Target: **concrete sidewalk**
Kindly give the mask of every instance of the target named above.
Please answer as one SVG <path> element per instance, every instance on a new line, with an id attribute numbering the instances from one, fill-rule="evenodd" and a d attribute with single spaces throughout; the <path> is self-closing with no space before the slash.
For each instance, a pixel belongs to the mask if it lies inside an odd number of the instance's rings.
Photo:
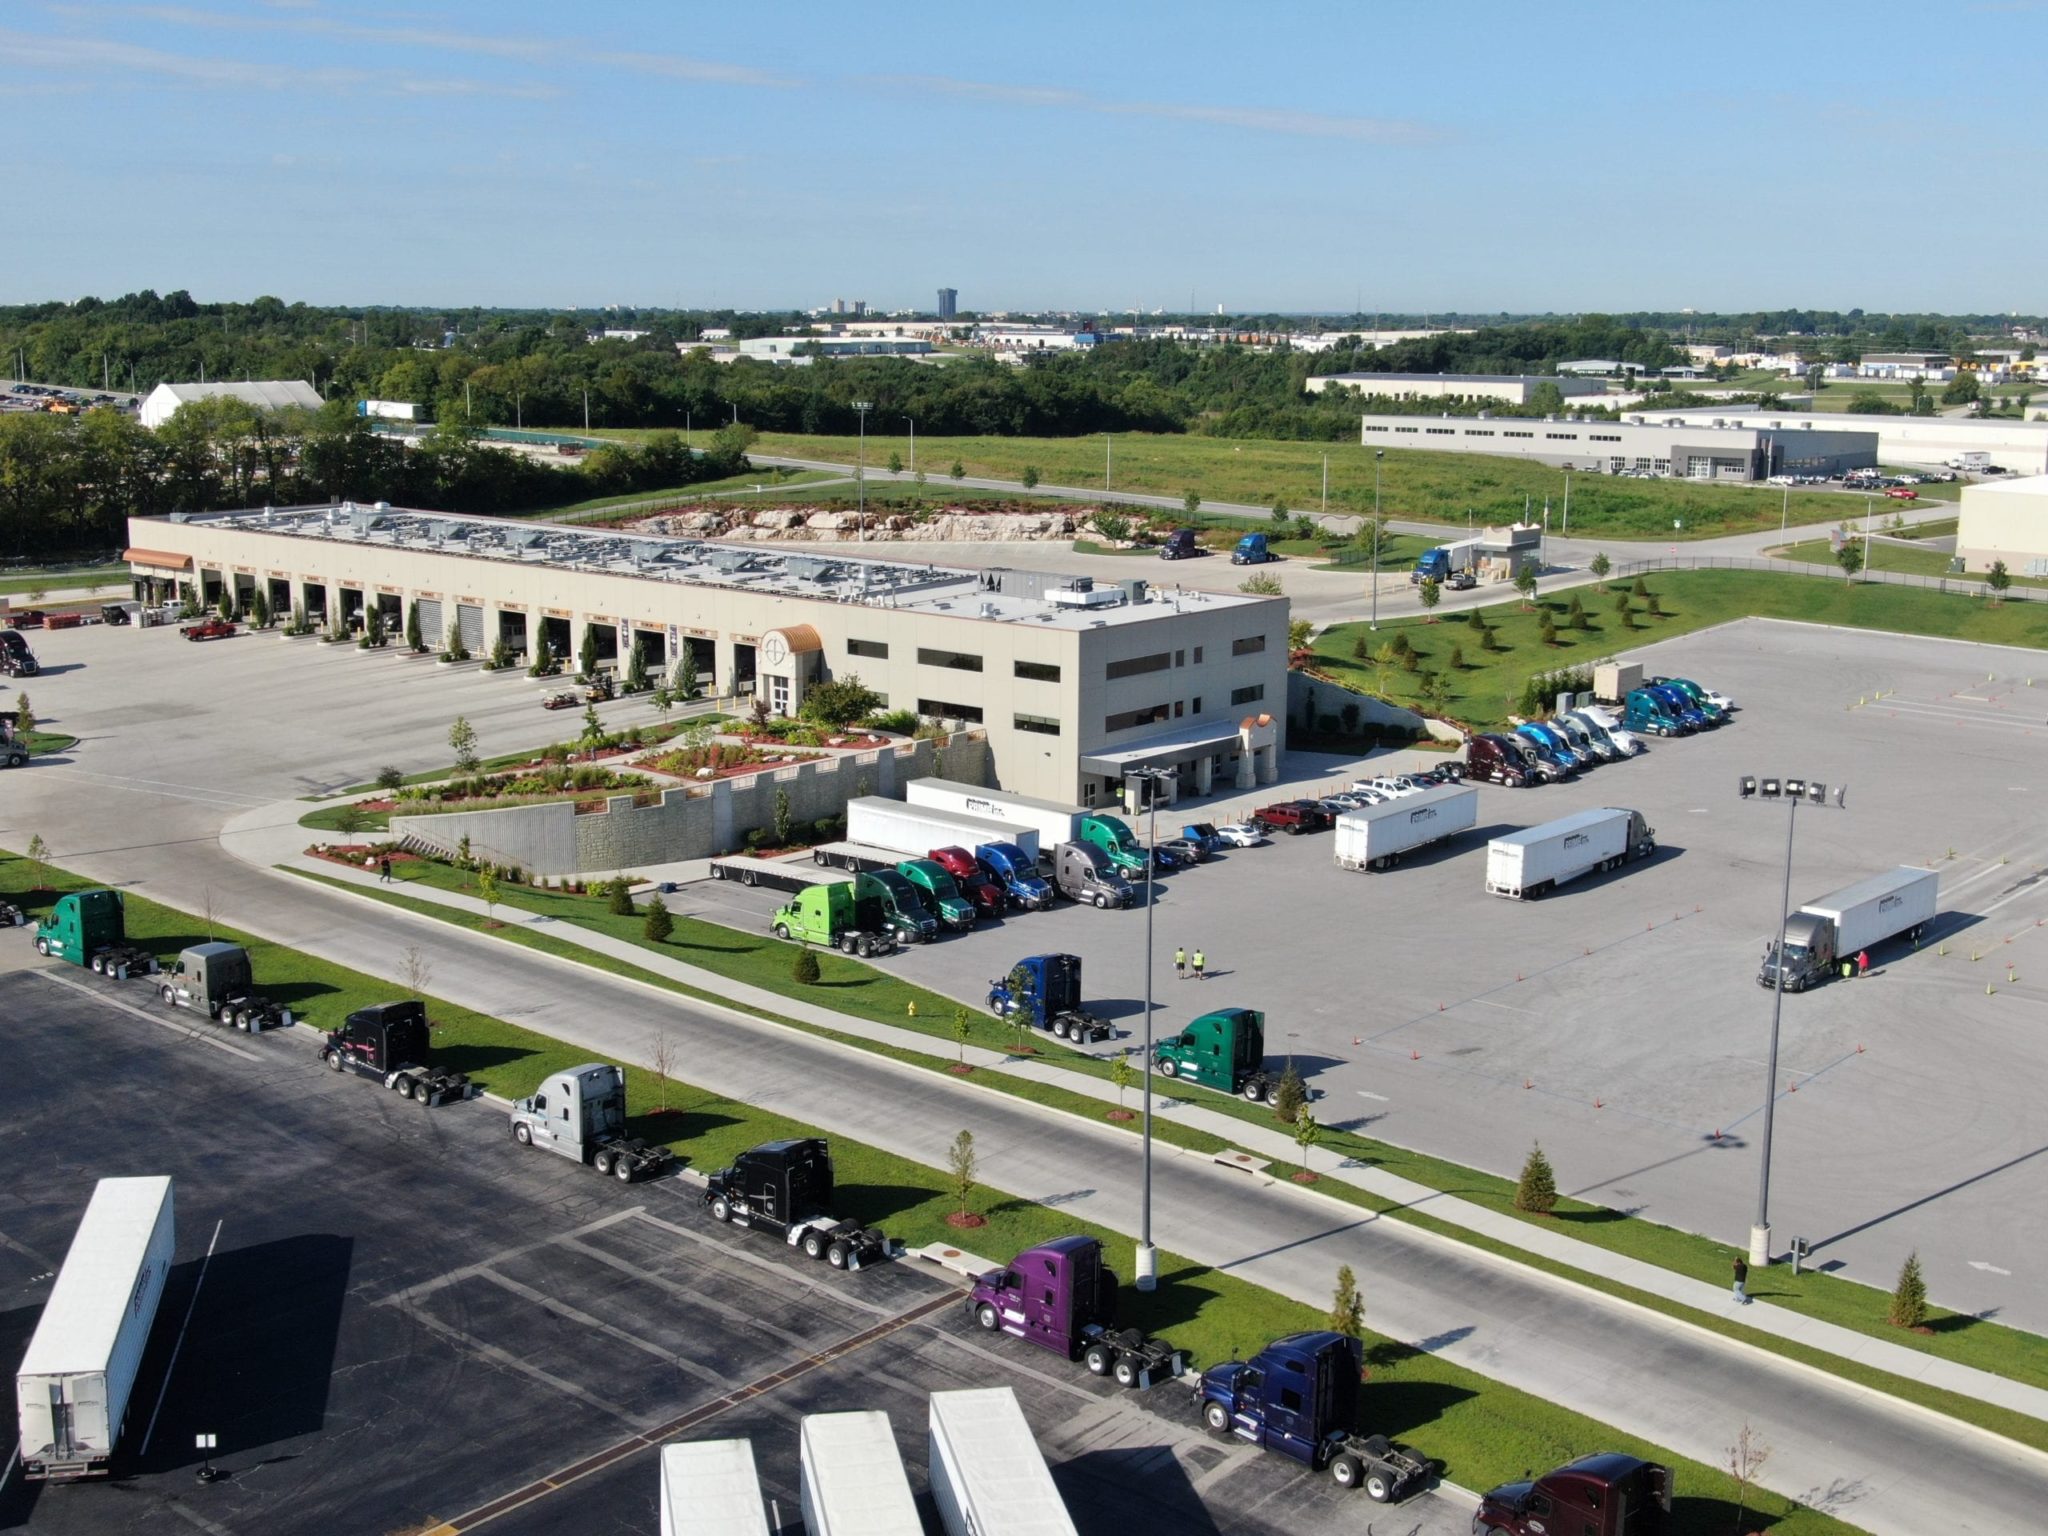
<path id="1" fill-rule="evenodd" d="M 1736 1307 L 1727 1288 L 1616 1253 L 1330 1153 L 1310 1151 L 1309 1167 L 1317 1173 L 1515 1249 L 1711 1314 L 1724 1315 L 1748 1328 L 2048 1422 L 2048 1391 L 1761 1302 Z M 953 1044 L 941 1037 L 853 1018 L 797 998 L 747 985 L 598 932 L 505 908 L 508 918 L 569 945 L 672 979 L 729 1002 L 884 1045 L 942 1056 Z M 378 876 L 304 854 L 312 835 L 296 824 L 305 807 L 295 800 L 244 813 L 222 829 L 221 844 L 237 856 L 262 867 L 313 871 L 349 886 L 375 890 Z M 1302 1155 L 1290 1136 L 1277 1125 L 1267 1129 L 1198 1105 L 1154 1096 L 1155 1117 L 1202 1131 L 1253 1155 L 1234 1164 L 1256 1177 L 1285 1179 Z M 1115 1103 L 1117 1091 L 1101 1078 L 1066 1070 L 1052 1062 L 968 1047 L 964 1057 L 979 1071 L 991 1071 Z M 404 895 L 455 911 L 484 915 L 487 908 L 479 898 L 407 884 Z M 1041 1046 L 1052 1053 L 1070 1048 L 1047 1036 Z M 1357 1213 L 1362 1224 L 1382 1219 L 1374 1214 Z M 1277 1176 L 1265 1173 L 1265 1163 L 1280 1165 Z"/>

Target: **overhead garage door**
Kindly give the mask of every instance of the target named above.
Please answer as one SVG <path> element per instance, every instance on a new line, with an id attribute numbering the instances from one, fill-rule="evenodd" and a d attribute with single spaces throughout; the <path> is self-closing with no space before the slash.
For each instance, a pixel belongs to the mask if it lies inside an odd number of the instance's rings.
<path id="1" fill-rule="evenodd" d="M 444 629 L 442 617 L 442 602 L 434 599 L 421 599 L 417 602 L 421 643 L 430 650 L 439 650 L 444 637 Z"/>
<path id="2" fill-rule="evenodd" d="M 480 606 L 458 604 L 457 612 L 463 646 L 474 656 L 483 656 L 489 648 L 485 639 L 483 611 Z"/>

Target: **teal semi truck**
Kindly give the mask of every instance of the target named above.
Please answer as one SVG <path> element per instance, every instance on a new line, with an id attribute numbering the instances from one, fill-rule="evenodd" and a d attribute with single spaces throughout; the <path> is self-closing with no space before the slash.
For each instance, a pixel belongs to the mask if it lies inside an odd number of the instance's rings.
<path id="1" fill-rule="evenodd" d="M 1078 839 L 1100 849 L 1118 871 L 1128 876 L 1143 876 L 1147 868 L 1147 855 L 1128 825 L 1116 815 L 1091 813 L 1079 818 Z"/>
<path id="2" fill-rule="evenodd" d="M 1278 1085 L 1279 1077 L 1265 1069 L 1263 1014 L 1251 1009 L 1225 1008 L 1198 1017 L 1179 1033 L 1165 1037 L 1154 1044 L 1154 1066 L 1163 1076 L 1196 1083 L 1229 1094 L 1239 1094 L 1252 1103 L 1266 1102 Z"/>
<path id="3" fill-rule="evenodd" d="M 121 893 L 108 888 L 68 893 L 58 898 L 48 915 L 36 922 L 33 945 L 39 955 L 56 958 L 119 979 L 154 973 L 159 969 L 154 954 L 126 939 L 124 898 Z"/>

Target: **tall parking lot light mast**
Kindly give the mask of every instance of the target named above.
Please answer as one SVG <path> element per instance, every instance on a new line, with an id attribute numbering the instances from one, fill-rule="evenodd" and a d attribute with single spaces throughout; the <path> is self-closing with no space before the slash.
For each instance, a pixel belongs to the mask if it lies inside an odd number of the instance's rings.
<path id="1" fill-rule="evenodd" d="M 865 419 L 867 414 L 873 407 L 873 402 L 865 400 L 851 402 L 859 417 L 859 453 L 857 471 L 857 485 L 858 503 L 857 518 L 858 540 L 865 541 L 865 476 L 864 465 Z"/>
<path id="2" fill-rule="evenodd" d="M 1384 449 L 1376 449 L 1374 457 L 1375 466 L 1371 584 L 1371 614 L 1369 629 L 1377 630 L 1377 592 L 1379 569 L 1380 518 L 1381 502 L 1381 472 L 1384 456 Z"/>
<path id="3" fill-rule="evenodd" d="M 1143 1002 L 1144 1036 L 1142 1071 L 1143 1120 L 1141 1130 L 1142 1152 L 1141 1228 L 1134 1266 L 1134 1284 L 1143 1293 L 1157 1289 L 1157 1252 L 1151 1232 L 1152 1182 L 1151 1154 L 1152 1142 L 1153 988 L 1153 873 L 1156 856 L 1156 805 L 1164 795 L 1168 771 L 1154 768 L 1138 768 L 1125 774 L 1124 801 L 1126 811 L 1142 807 L 1147 812 L 1146 863 L 1144 894 L 1146 917 L 1143 951 Z"/>
<path id="4" fill-rule="evenodd" d="M 1779 923 L 1774 959 L 1774 978 L 1761 1151 L 1757 1215 L 1750 1234 L 1748 1263 L 1761 1267 L 1770 1265 L 1769 1189 L 1785 967 L 1784 946 L 1789 906 L 1796 813 L 1803 798 L 1820 807 L 1827 803 L 1827 785 L 1818 781 L 1744 775 L 1738 783 L 1739 799 L 1775 802 L 1783 798 L 1788 810 L 1787 835 Z M 1835 801 L 1838 808 L 1846 808 L 1846 786 L 1836 786 Z"/>

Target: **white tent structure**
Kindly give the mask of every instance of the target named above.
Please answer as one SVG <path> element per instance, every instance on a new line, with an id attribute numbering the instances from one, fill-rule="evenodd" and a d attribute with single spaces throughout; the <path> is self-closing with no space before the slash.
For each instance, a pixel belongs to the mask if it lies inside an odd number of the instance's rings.
<path id="1" fill-rule="evenodd" d="M 144 427 L 155 431 L 183 405 L 192 401 L 226 396 L 240 399 L 262 410 L 275 410 L 294 406 L 314 410 L 323 404 L 322 396 L 308 383 L 303 381 L 248 381 L 240 382 L 161 383 L 145 397 L 140 407 L 139 418 Z"/>

